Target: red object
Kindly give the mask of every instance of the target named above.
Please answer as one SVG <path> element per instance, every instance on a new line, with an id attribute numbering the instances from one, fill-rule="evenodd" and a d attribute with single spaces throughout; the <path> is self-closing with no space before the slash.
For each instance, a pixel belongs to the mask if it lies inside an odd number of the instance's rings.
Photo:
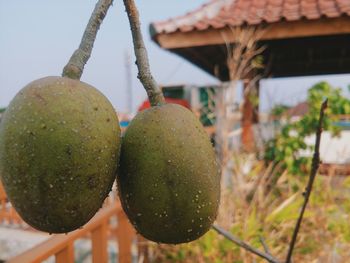
<path id="1" fill-rule="evenodd" d="M 165 98 L 166 103 L 178 104 L 183 106 L 189 109 L 190 109 L 190 106 L 187 100 L 181 99 L 177 99 L 166 97 Z M 142 111 L 143 110 L 151 107 L 149 100 L 147 98 L 138 109 L 138 111 Z"/>
<path id="2" fill-rule="evenodd" d="M 212 0 L 197 9 L 184 15 L 173 18 L 163 21 L 152 23 L 154 35 L 161 34 L 168 34 L 179 31 L 181 32 L 200 31 L 206 30 L 211 28 L 220 29 L 229 26 L 240 26 L 244 24 L 255 25 L 266 23 L 273 23 L 283 21 L 311 20 L 318 19 L 322 17 L 337 18 L 343 15 L 350 16 L 350 0 L 256 0 Z"/>

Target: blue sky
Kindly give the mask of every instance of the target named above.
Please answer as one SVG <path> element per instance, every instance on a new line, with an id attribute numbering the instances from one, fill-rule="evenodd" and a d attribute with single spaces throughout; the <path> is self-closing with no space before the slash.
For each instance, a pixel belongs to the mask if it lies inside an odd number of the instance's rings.
<path id="1" fill-rule="evenodd" d="M 60 75 L 63 68 L 74 50 L 78 47 L 84 29 L 96 2 L 91 0 L 56 1 L 44 0 L 14 0 L 8 1 L 0 0 L 0 106 L 6 106 L 17 92 L 27 84 L 36 79 L 51 75 Z M 99 31 L 92 55 L 86 67 L 81 80 L 86 82 L 96 87 L 108 97 L 117 110 L 124 111 L 127 107 L 127 102 L 124 59 L 126 52 L 133 53 L 131 36 L 128 23 L 121 0 L 114 2 L 114 6 L 109 11 Z M 149 23 L 183 14 L 203 4 L 207 0 L 177 0 L 172 1 L 150 0 L 144 1 L 136 0 L 140 13 L 144 36 L 149 55 L 152 72 L 159 83 L 166 84 L 180 83 L 201 84 L 217 83 L 215 79 L 179 57 L 161 49 L 151 41 L 148 31 Z M 282 102 L 293 104 L 305 99 L 307 87 L 320 80 L 328 80 L 331 84 L 345 88 L 350 82 L 350 75 L 305 78 L 270 80 L 262 82 L 261 95 L 262 110 L 265 110 L 275 103 Z M 146 96 L 141 85 L 136 78 L 137 72 L 136 66 L 132 65 L 134 110 Z"/>

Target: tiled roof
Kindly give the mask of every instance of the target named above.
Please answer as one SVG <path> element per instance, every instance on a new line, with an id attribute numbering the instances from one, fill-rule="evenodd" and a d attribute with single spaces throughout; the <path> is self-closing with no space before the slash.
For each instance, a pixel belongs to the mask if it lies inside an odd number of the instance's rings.
<path id="1" fill-rule="evenodd" d="M 177 32 L 175 31 L 187 32 L 195 30 L 200 31 L 211 28 L 218 29 L 228 26 L 239 26 L 244 24 L 253 25 L 257 25 L 263 23 L 272 23 L 282 21 L 294 21 L 302 19 L 313 20 L 323 17 L 334 18 L 342 16 L 350 16 L 350 0 L 212 0 L 198 9 L 184 15 L 164 21 L 153 23 L 152 28 L 155 34 Z"/>
<path id="2" fill-rule="evenodd" d="M 285 114 L 289 117 L 298 117 L 303 116 L 309 112 L 309 106 L 307 102 L 302 102 L 287 110 Z"/>

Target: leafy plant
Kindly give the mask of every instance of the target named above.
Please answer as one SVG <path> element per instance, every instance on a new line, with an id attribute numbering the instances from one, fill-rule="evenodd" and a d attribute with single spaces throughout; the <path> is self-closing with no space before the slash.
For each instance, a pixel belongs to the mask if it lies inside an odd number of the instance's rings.
<path id="1" fill-rule="evenodd" d="M 308 108 L 308 113 L 300 118 L 298 121 L 287 120 L 287 122 L 281 129 L 278 135 L 273 139 L 267 142 L 264 156 L 265 162 L 273 162 L 282 163 L 281 169 L 286 168 L 290 174 L 305 174 L 309 169 L 311 162 L 311 156 L 307 156 L 300 153 L 303 151 L 312 151 L 314 146 L 305 144 L 305 137 L 313 134 L 317 127 L 319 110 L 321 105 L 325 98 L 328 98 L 328 106 L 323 124 L 324 130 L 330 131 L 334 136 L 339 134 L 341 128 L 335 124 L 339 119 L 340 115 L 350 114 L 350 100 L 345 97 L 340 88 L 335 88 L 326 82 L 320 82 L 312 87 L 308 92 L 307 102 Z M 275 109 L 274 114 L 281 116 L 283 111 L 285 110 L 285 107 L 281 106 Z"/>
<path id="2" fill-rule="evenodd" d="M 272 109 L 270 113 L 273 117 L 281 117 L 290 107 L 286 105 L 282 104 L 279 104 L 272 108 Z"/>

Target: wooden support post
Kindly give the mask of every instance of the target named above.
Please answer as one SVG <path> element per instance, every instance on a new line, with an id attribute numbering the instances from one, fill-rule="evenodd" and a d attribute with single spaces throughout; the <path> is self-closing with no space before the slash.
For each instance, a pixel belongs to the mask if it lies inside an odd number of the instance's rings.
<path id="1" fill-rule="evenodd" d="M 132 257 L 131 248 L 133 239 L 135 235 L 134 232 L 135 232 L 133 228 L 129 222 L 126 216 L 123 211 L 118 211 L 118 230 L 117 228 L 118 233 L 118 237 L 119 257 L 119 261 L 117 262 L 127 263 L 131 263 L 132 261 Z"/>
<path id="2" fill-rule="evenodd" d="M 259 105 L 253 105 L 252 101 L 252 97 L 257 96 L 259 99 L 259 82 L 258 82 L 252 86 L 249 79 L 244 81 L 244 100 L 243 104 L 241 124 L 242 128 L 242 139 L 241 137 L 242 142 L 243 150 L 248 152 L 252 152 L 255 148 L 254 127 L 253 125 L 258 123 L 259 121 L 258 113 L 259 109 Z"/>
<path id="3" fill-rule="evenodd" d="M 60 252 L 57 253 L 55 257 L 56 257 L 56 263 L 74 263 L 74 246 L 73 242 L 64 247 Z"/>
<path id="4" fill-rule="evenodd" d="M 215 146 L 219 161 L 222 166 L 225 162 L 224 158 L 225 154 L 226 154 L 228 142 L 227 141 L 227 123 L 226 125 L 227 119 L 227 112 L 225 100 L 225 89 L 227 89 L 229 84 L 228 83 L 224 83 L 219 87 L 217 88 L 216 93 L 216 99 L 215 103 L 216 109 L 215 115 L 216 113 L 215 134 Z"/>
<path id="5" fill-rule="evenodd" d="M 140 235 L 137 235 L 138 253 L 139 260 L 143 259 L 142 260 L 143 263 L 149 263 L 149 247 L 147 242 L 148 242 L 145 238 Z"/>
<path id="6" fill-rule="evenodd" d="M 92 258 L 93 263 L 107 263 L 108 261 L 108 240 L 107 233 L 108 229 L 107 222 L 103 222 L 103 223 L 93 230 L 92 231 L 91 240 L 92 238 Z"/>
<path id="7" fill-rule="evenodd" d="M 0 222 L 2 222 L 8 220 L 6 210 L 6 203 L 5 199 L 1 199 L 1 196 L 0 199 Z"/>
<path id="8" fill-rule="evenodd" d="M 0 222 L 2 222 L 6 221 L 9 223 L 11 223 L 11 219 L 10 215 L 11 211 L 12 210 L 8 211 L 7 206 L 7 199 L 6 194 L 2 185 L 1 180 L 0 182 Z"/>

